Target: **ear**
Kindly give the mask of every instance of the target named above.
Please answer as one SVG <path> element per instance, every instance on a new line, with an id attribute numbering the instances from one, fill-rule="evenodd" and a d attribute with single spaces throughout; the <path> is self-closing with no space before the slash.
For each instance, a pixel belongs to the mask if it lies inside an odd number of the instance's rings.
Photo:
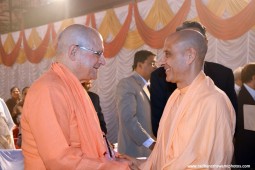
<path id="1" fill-rule="evenodd" d="M 70 59 L 70 60 L 74 61 L 75 59 L 75 57 L 77 50 L 78 47 L 74 45 L 70 46 L 68 51 L 68 55 Z"/>
<path id="2" fill-rule="evenodd" d="M 187 57 L 186 63 L 189 64 L 190 64 L 196 59 L 197 53 L 195 49 L 194 48 L 190 48 L 186 50 L 185 54 Z"/>
<path id="3" fill-rule="evenodd" d="M 252 81 L 255 81 L 255 75 L 252 76 Z"/>
<path id="4" fill-rule="evenodd" d="M 142 63 L 140 62 L 137 63 L 137 68 L 142 68 Z"/>

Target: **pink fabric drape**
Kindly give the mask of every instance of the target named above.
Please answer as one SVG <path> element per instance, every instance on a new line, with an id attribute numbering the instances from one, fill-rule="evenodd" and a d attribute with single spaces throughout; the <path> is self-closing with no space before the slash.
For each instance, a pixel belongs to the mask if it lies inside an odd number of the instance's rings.
<path id="1" fill-rule="evenodd" d="M 191 0 L 185 0 L 182 6 L 171 21 L 160 30 L 154 30 L 147 26 L 139 14 L 139 10 L 136 3 L 129 5 L 128 15 L 123 25 L 118 34 L 114 37 L 112 41 L 107 43 L 104 40 L 105 50 L 105 57 L 108 58 L 114 57 L 120 51 L 124 44 L 127 37 L 129 31 L 129 27 L 133 16 L 134 17 L 137 29 L 139 33 L 145 44 L 149 45 L 153 48 L 159 49 L 163 47 L 164 40 L 167 35 L 175 31 L 175 28 L 181 24 L 186 18 L 189 12 L 191 5 Z M 223 19 L 217 16 L 206 7 L 202 0 L 195 1 L 198 14 L 198 18 L 200 19 L 201 23 L 207 27 L 208 32 L 219 39 L 226 40 L 234 39 L 241 36 L 255 25 L 255 1 L 253 0 L 238 14 L 232 17 L 227 19 Z M 28 60 L 33 63 L 39 63 L 46 53 L 48 46 L 51 44 L 50 41 L 54 41 L 56 38 L 56 33 L 51 23 L 50 25 L 49 23 L 47 32 L 44 37 L 42 42 L 37 48 L 32 50 L 28 45 L 24 34 L 24 30 L 20 32 L 19 38 L 11 52 L 7 55 L 0 40 L 0 56 L 3 64 L 7 66 L 12 66 L 18 58 L 20 52 L 20 48 L 23 44 L 25 52 L 25 55 Z M 92 14 L 87 15 L 85 25 L 90 25 L 94 28 L 97 29 L 95 16 L 93 12 Z M 135 13 L 132 15 L 133 8 Z"/>
<path id="2" fill-rule="evenodd" d="M 136 24 L 138 31 L 145 43 L 154 48 L 156 48 L 158 49 L 163 47 L 164 41 L 167 35 L 168 35 L 173 32 L 175 32 L 176 27 L 180 25 L 185 20 L 190 8 L 191 2 L 191 0 L 186 0 L 179 11 L 177 13 L 173 19 L 173 20 L 168 23 L 165 27 L 158 31 L 156 31 L 148 27 L 144 22 L 139 14 L 137 4 L 135 4 L 134 9 L 134 13 Z"/>
<path id="3" fill-rule="evenodd" d="M 22 39 L 22 32 L 20 32 L 19 38 L 14 48 L 11 53 L 7 54 L 4 50 L 1 40 L 0 38 L 0 52 L 2 61 L 4 65 L 8 66 L 12 66 L 15 62 L 18 56 L 20 50 Z"/>
<path id="4" fill-rule="evenodd" d="M 110 42 L 108 43 L 104 41 L 104 45 L 105 49 L 104 51 L 104 55 L 106 58 L 110 58 L 113 57 L 120 51 L 124 44 L 128 33 L 129 28 L 132 18 L 132 12 L 133 6 L 131 3 L 129 6 L 128 14 L 126 19 L 121 29 L 114 39 Z"/>
<path id="5" fill-rule="evenodd" d="M 52 24 L 49 24 L 47 30 L 46 34 L 45 34 L 44 38 L 39 46 L 35 49 L 34 50 L 30 48 L 28 44 L 25 36 L 25 32 L 23 31 L 21 31 L 22 33 L 24 49 L 25 52 L 28 60 L 32 63 L 39 63 L 41 61 L 45 54 L 49 43 L 50 37 L 50 33 L 52 29 Z"/>
<path id="6" fill-rule="evenodd" d="M 223 19 L 217 16 L 212 12 L 203 4 L 202 0 L 198 0 L 194 2 L 196 2 L 196 6 L 199 18 L 201 22 L 207 29 L 211 34 L 219 39 L 226 40 L 233 39 L 239 37 L 249 30 L 251 27 L 255 25 L 255 1 L 253 0 L 238 14 L 232 17 L 227 19 Z"/>

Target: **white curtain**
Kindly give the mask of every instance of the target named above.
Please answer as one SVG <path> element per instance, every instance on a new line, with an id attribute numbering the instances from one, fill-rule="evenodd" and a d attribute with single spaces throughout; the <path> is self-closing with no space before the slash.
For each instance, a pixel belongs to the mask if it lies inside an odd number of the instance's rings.
<path id="1" fill-rule="evenodd" d="M 147 49 L 151 50 L 158 55 L 159 59 L 163 54 L 162 50 L 152 49 L 146 45 L 144 45 L 138 49 L 134 49 L 132 50 L 123 48 L 114 58 L 106 59 L 106 65 L 99 69 L 98 79 L 93 82 L 92 91 L 96 92 L 100 97 L 102 110 L 107 124 L 108 133 L 108 137 L 111 142 L 117 142 L 118 124 L 117 118 L 115 97 L 116 95 L 115 90 L 119 80 L 130 75 L 132 71 L 131 67 L 132 67 L 134 53 L 138 50 L 143 49 Z M 239 38 L 233 40 L 225 41 L 217 39 L 208 33 L 209 47 L 208 52 L 206 56 L 206 60 L 222 64 L 234 70 L 236 68 L 250 62 L 255 62 L 255 30 L 250 30 Z M 17 86 L 21 89 L 32 84 L 43 72 L 47 70 L 52 60 L 44 58 L 39 64 L 33 64 L 26 62 L 23 64 L 15 64 L 11 67 L 7 67 L 3 65 L 0 65 L 0 97 L 6 100 L 6 99 L 10 97 L 10 87 Z M 154 0 L 147 0 L 139 3 L 140 15 L 145 18 L 150 10 Z M 121 23 L 125 20 L 128 9 L 128 5 L 123 7 L 116 8 L 115 11 Z M 168 0 L 169 5 L 174 12 L 177 12 L 183 3 L 183 1 Z M 195 6 L 195 0 L 193 0 L 191 8 L 187 19 L 192 19 L 197 17 L 197 14 Z M 96 19 L 97 25 L 100 25 L 105 12 L 96 13 Z M 76 23 L 84 24 L 85 16 L 74 19 Z M 129 30 L 135 29 L 135 23 L 133 19 Z M 110 42 L 111 37 L 108 37 Z"/>

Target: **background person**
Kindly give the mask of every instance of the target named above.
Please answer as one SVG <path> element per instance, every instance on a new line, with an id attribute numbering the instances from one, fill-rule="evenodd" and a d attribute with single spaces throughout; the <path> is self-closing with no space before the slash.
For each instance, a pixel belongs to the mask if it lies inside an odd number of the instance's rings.
<path id="1" fill-rule="evenodd" d="M 238 95 L 238 104 L 239 108 L 237 116 L 237 122 L 235 138 L 235 152 L 236 164 L 241 165 L 250 165 L 254 170 L 255 166 L 255 144 L 254 146 L 255 140 L 255 63 L 250 63 L 246 65 L 242 68 L 241 75 L 241 79 L 243 83 L 243 84 Z"/>
<path id="2" fill-rule="evenodd" d="M 119 121 L 118 144 L 118 152 L 126 154 L 135 157 L 148 157 L 155 143 L 155 138 L 152 133 L 151 122 L 150 97 L 150 93 L 148 88 L 150 76 L 152 71 L 155 70 L 155 62 L 156 58 L 154 54 L 150 51 L 145 50 L 141 50 L 136 52 L 134 58 L 133 69 L 134 71 L 132 75 L 128 77 L 121 80 L 117 86 L 116 94 L 117 106 L 117 110 Z"/>
<path id="3" fill-rule="evenodd" d="M 106 136 L 107 132 L 107 128 L 106 125 L 100 104 L 100 100 L 99 96 L 95 93 L 88 90 L 91 88 L 91 81 L 88 82 L 86 82 L 82 83 L 83 86 L 87 92 L 92 102 L 95 109 L 96 110 L 100 125 L 101 129 L 104 133 Z"/>
<path id="4" fill-rule="evenodd" d="M 25 100 L 26 95 L 28 91 L 29 87 L 24 87 L 22 90 L 22 98 L 15 106 L 13 110 L 13 118 L 14 122 L 16 125 L 16 127 L 13 132 L 14 139 L 16 148 L 20 148 L 22 143 L 22 134 L 21 130 L 20 121 L 21 115 L 23 111 L 23 107 Z"/>
<path id="5" fill-rule="evenodd" d="M 233 75 L 234 73 L 234 77 L 235 87 L 234 85 L 236 93 L 238 95 L 242 85 L 241 74 L 242 68 L 244 67 L 238 67 L 238 68 L 234 70 Z"/>
<path id="6" fill-rule="evenodd" d="M 20 100 L 20 91 L 18 87 L 15 86 L 10 89 L 11 98 L 9 98 L 6 102 L 6 104 L 13 118 L 13 109 L 15 106 Z"/>

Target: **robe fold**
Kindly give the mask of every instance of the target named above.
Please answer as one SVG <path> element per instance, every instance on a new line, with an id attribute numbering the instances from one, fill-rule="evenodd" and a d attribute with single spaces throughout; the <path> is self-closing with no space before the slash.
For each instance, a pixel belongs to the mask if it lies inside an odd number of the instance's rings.
<path id="1" fill-rule="evenodd" d="M 122 163 L 110 160 L 105 157 L 106 149 L 96 112 L 88 95 L 84 90 L 78 79 L 63 65 L 59 63 L 53 63 L 50 70 L 38 79 L 30 88 L 27 95 L 21 119 L 22 135 L 22 148 L 24 159 L 25 169 L 51 169 L 55 170 L 60 169 L 80 169 L 84 170 L 119 169 L 129 169 L 127 163 Z"/>
<path id="2" fill-rule="evenodd" d="M 192 169 L 193 166 L 205 165 L 203 169 L 214 169 L 212 165 L 218 165 L 222 167 L 219 169 L 228 169 L 223 165 L 230 165 L 231 163 L 234 148 L 232 143 L 235 127 L 235 112 L 231 103 L 225 93 L 215 86 L 212 80 L 201 71 L 189 86 L 184 89 L 176 89 L 169 99 L 163 113 L 160 123 L 157 141 L 153 151 L 148 159 L 140 168 L 144 170 L 175 170 Z"/>

